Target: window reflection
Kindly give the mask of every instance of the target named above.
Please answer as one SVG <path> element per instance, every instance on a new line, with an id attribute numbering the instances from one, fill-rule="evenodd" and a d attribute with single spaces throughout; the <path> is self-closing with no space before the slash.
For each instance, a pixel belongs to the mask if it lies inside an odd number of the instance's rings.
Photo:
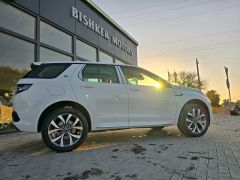
<path id="1" fill-rule="evenodd" d="M 40 23 L 40 41 L 42 42 L 58 48 L 60 49 L 68 52 L 71 53 L 72 49 L 72 36 L 68 35 L 67 33 L 63 32 L 52 26 L 42 21 Z"/>
<path id="2" fill-rule="evenodd" d="M 19 39 L 5 34 L 4 33 L 0 33 L 0 84 L 0 89 L 14 91 L 16 86 L 16 82 L 30 69 L 30 65 L 34 60 L 34 45 L 25 41 Z"/>
<path id="3" fill-rule="evenodd" d="M 99 51 L 99 61 L 103 63 L 113 63 L 113 57 L 108 55 L 108 54 L 105 53 L 101 51 Z"/>
<path id="4" fill-rule="evenodd" d="M 40 60 L 44 62 L 57 61 L 71 61 L 72 59 L 71 57 L 57 52 L 43 47 L 40 47 Z"/>
<path id="5" fill-rule="evenodd" d="M 81 58 L 91 61 L 95 61 L 96 63 L 97 57 L 97 52 L 96 48 L 93 47 L 79 40 L 77 40 L 76 44 L 77 56 L 81 57 Z"/>
<path id="6" fill-rule="evenodd" d="M 115 59 L 115 63 L 118 64 L 122 65 L 124 64 L 126 64 L 121 61 L 117 59 Z"/>
<path id="7" fill-rule="evenodd" d="M 8 4 L 1 1 L 0 2 L 0 26 L 5 28 L 23 35 L 31 38 L 35 38 L 35 21 L 36 19 L 32 16 Z"/>

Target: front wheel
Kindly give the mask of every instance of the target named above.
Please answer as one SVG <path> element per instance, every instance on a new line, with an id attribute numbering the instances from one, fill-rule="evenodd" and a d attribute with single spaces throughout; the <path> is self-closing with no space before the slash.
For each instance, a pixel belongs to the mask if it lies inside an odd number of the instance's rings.
<path id="1" fill-rule="evenodd" d="M 198 104 L 188 104 L 184 106 L 180 114 L 178 122 L 178 127 L 179 129 L 184 135 L 194 137 L 199 137 L 205 134 L 207 131 L 210 124 L 210 119 L 207 110 L 200 105 Z"/>
<path id="2" fill-rule="evenodd" d="M 42 127 L 42 138 L 45 144 L 51 149 L 58 152 L 67 152 L 71 151 L 75 149 L 82 144 L 86 137 L 88 132 L 88 125 L 87 121 L 85 117 L 82 113 L 75 109 L 71 108 L 62 108 L 54 111 L 50 114 L 47 117 L 44 121 Z"/>

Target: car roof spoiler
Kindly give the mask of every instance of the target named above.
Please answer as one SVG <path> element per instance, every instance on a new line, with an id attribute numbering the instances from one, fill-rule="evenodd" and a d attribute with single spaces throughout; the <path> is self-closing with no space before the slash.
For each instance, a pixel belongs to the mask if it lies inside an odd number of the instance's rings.
<path id="1" fill-rule="evenodd" d="M 32 62 L 30 66 L 31 68 L 32 69 L 33 69 L 40 66 L 40 65 L 44 63 L 42 62 L 33 62 L 33 64 Z"/>

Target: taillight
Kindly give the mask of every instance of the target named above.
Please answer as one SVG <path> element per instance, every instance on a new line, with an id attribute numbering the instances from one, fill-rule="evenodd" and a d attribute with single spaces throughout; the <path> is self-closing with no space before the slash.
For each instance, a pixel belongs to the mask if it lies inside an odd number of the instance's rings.
<path id="1" fill-rule="evenodd" d="M 17 94 L 24 91 L 28 90 L 32 85 L 33 84 L 18 84 L 16 90 L 15 94 Z"/>

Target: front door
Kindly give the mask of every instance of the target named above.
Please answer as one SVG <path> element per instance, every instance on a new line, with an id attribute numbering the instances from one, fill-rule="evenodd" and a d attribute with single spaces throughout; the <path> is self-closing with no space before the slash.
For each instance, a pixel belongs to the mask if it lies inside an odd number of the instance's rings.
<path id="1" fill-rule="evenodd" d="M 176 107 L 175 97 L 172 89 L 168 84 L 168 83 L 161 79 L 157 76 L 143 69 L 135 67 L 124 66 L 120 66 L 123 74 L 125 78 L 125 81 L 129 96 L 129 122 L 130 126 L 138 126 L 165 125 L 173 123 L 175 119 Z"/>

